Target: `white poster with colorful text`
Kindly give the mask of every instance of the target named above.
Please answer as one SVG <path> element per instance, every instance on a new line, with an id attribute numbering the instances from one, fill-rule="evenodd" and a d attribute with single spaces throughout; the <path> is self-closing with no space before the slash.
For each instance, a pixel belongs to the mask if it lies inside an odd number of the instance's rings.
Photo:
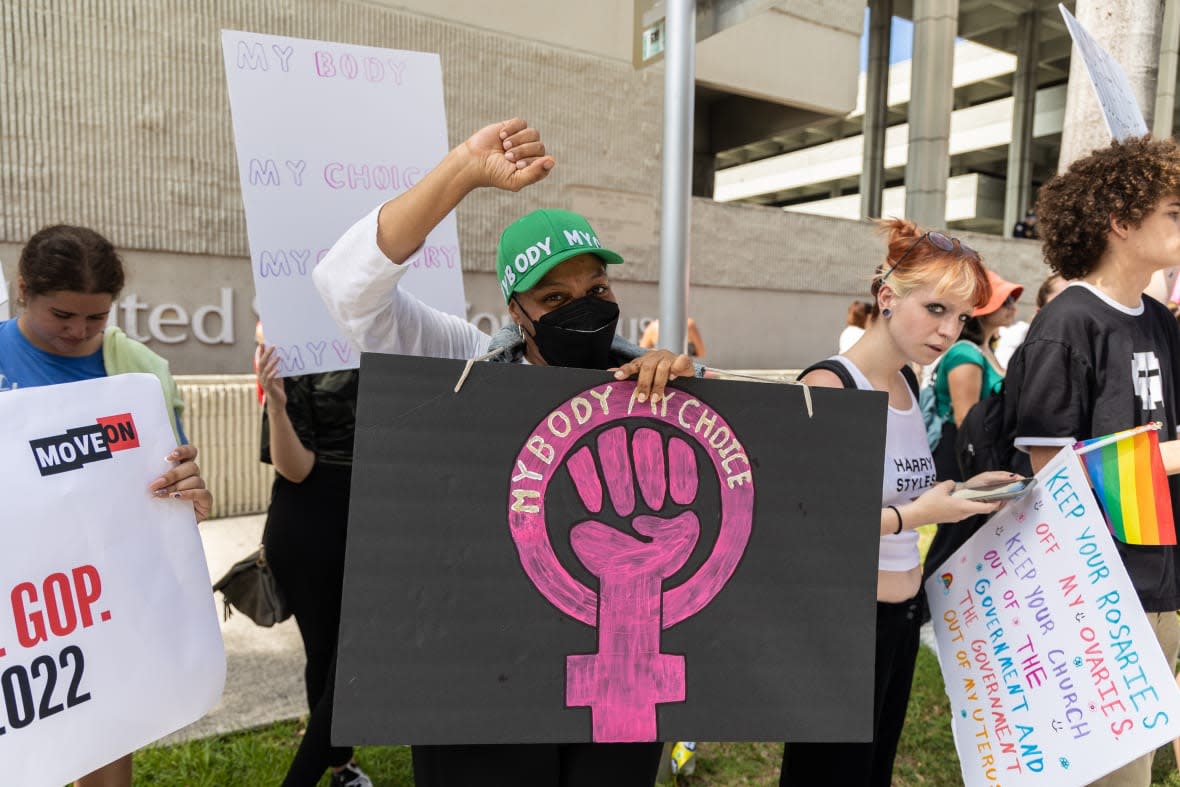
<path id="1" fill-rule="evenodd" d="M 257 301 L 267 342 L 277 347 L 283 376 L 358 367 L 359 352 L 334 324 L 311 281 L 312 270 L 343 232 L 378 206 L 410 188 L 447 154 L 448 144 L 439 55 L 222 30 L 222 44 Z M 403 263 L 411 269 L 399 284 L 433 307 L 466 318 L 455 216 L 452 212 L 436 227 L 413 257 Z"/>
<path id="2" fill-rule="evenodd" d="M 159 381 L 149 374 L 131 374 L 67 384 L 0 393 L 0 488 L 3 546 L 0 550 L 0 779 L 5 784 L 62 785 L 200 718 L 217 702 L 225 681 L 225 656 L 203 551 L 190 501 L 153 497 L 148 485 L 170 467 L 165 458 L 176 445 Z"/>
<path id="3" fill-rule="evenodd" d="M 1038 484 L 1026 497 L 1009 503 L 931 576 L 926 587 L 965 785 L 1083 785 L 1180 736 L 1180 692 L 1143 611 L 1082 468 L 1072 450 L 1064 450 L 1037 475 Z"/>

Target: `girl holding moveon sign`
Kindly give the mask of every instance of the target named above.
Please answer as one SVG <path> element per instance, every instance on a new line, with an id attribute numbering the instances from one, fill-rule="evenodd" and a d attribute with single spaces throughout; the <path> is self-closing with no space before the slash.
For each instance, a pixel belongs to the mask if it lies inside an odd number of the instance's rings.
<path id="1" fill-rule="evenodd" d="M 825 784 L 889 786 L 897 744 L 904 721 L 919 642 L 921 570 L 916 527 L 933 522 L 958 522 L 973 515 L 992 513 L 999 504 L 969 501 L 952 495 L 954 482 L 938 483 L 917 396 L 917 382 L 909 364 L 930 365 L 955 342 L 973 310 L 987 303 L 992 293 L 979 255 L 956 239 L 895 219 L 881 224 L 888 238 L 886 258 L 873 277 L 874 318 L 860 340 L 844 353 L 811 366 L 800 378 L 809 385 L 882 391 L 889 394 L 882 504 L 878 526 L 880 534 L 874 704 L 874 737 L 870 743 L 786 743 L 779 785 L 797 787 Z M 970 480 L 971 486 L 1013 478 L 1010 473 L 985 473 Z"/>
<path id="2" fill-rule="evenodd" d="M 171 412 L 179 446 L 167 459 L 174 465 L 149 485 L 153 495 L 192 501 L 198 522 L 209 515 L 213 502 L 195 463 L 198 450 L 186 441 L 179 415 L 183 406 L 165 360 L 115 327 L 105 326 L 124 279 L 122 262 L 111 243 L 93 230 L 59 224 L 42 229 L 29 240 L 21 253 L 17 283 L 19 317 L 0 323 L 0 391 L 78 381 L 131 372 L 147 372 L 158 376 Z M 132 757 L 128 755 L 77 781 L 78 787 L 131 787 Z"/>
<path id="3" fill-rule="evenodd" d="M 515 191 L 543 179 L 554 165 L 536 131 L 517 119 L 487 126 L 453 150 L 414 187 L 361 220 L 342 237 L 315 270 L 314 280 L 336 322 L 362 350 L 463 359 L 477 358 L 502 347 L 496 360 L 616 371 L 616 379 L 637 376 L 637 401 L 659 401 L 669 380 L 695 373 L 689 357 L 662 350 L 646 352 L 615 335 L 619 310 L 606 267 L 624 260 L 603 246 L 584 217 L 565 210 L 537 210 L 514 223 L 501 235 L 496 272 L 513 324 L 492 338 L 460 318 L 433 310 L 397 286 L 408 266 L 401 265 L 421 247 L 430 231 L 472 191 L 483 186 Z M 655 779 L 662 743 L 618 744 L 415 746 L 412 753 L 417 787 L 464 787 L 475 784 L 550 787 L 651 787 Z"/>

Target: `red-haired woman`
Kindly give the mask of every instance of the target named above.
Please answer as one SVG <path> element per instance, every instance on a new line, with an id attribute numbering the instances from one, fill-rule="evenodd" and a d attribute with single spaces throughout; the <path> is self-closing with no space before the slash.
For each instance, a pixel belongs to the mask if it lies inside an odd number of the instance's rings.
<path id="1" fill-rule="evenodd" d="M 889 394 L 882 503 L 879 520 L 880 548 L 878 577 L 873 742 L 786 744 L 780 785 L 889 785 L 896 748 L 905 716 L 919 640 L 921 569 L 915 527 L 932 522 L 958 522 L 972 515 L 991 513 L 998 505 L 953 498 L 954 482 L 938 483 L 909 364 L 929 365 L 954 343 L 974 308 L 987 302 L 991 294 L 986 273 L 978 254 L 942 233 L 922 230 L 909 221 L 891 220 L 880 225 L 888 240 L 887 254 L 872 280 L 876 316 L 861 339 L 846 352 L 808 368 L 800 378 L 808 385 L 883 391 Z M 978 484 L 1010 478 L 1008 473 L 989 473 L 972 480 Z"/>

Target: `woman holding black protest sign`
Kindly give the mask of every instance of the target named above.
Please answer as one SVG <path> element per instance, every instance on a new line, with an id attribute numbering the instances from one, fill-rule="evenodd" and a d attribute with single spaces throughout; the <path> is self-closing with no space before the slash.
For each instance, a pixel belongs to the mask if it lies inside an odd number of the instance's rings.
<path id="1" fill-rule="evenodd" d="M 199 522 L 211 512 L 212 498 L 203 481 L 195 461 L 198 449 L 187 443 L 180 418 L 183 405 L 165 360 L 106 322 L 124 280 L 122 262 L 111 243 L 95 231 L 81 227 L 58 225 L 44 228 L 32 236 L 20 254 L 17 284 L 18 317 L 0 323 L 0 391 L 80 381 L 131 372 L 149 372 L 159 379 L 172 414 L 179 447 L 166 458 L 173 465 L 149 485 L 153 496 L 190 501 Z M 79 787 L 131 787 L 132 757 L 128 755 L 78 780 Z"/>
<path id="2" fill-rule="evenodd" d="M 325 771 L 331 769 L 331 787 L 372 787 L 372 782 L 354 761 L 352 747 L 330 745 L 335 674 L 335 658 L 340 617 L 358 382 L 357 370 L 343 370 L 282 378 L 278 376 L 279 358 L 273 346 L 260 345 L 258 381 L 265 394 L 261 452 L 262 461 L 275 465 L 276 474 L 262 540 L 266 558 L 299 629 L 306 654 L 305 682 L 310 718 L 283 783 L 284 787 L 315 786 Z"/>
<path id="3" fill-rule="evenodd" d="M 909 364 L 929 365 L 954 343 L 974 309 L 988 302 L 992 292 L 978 253 L 940 232 L 923 231 L 911 222 L 897 219 L 880 224 L 887 237 L 887 256 L 873 277 L 874 317 L 862 338 L 846 352 L 811 366 L 800 378 L 809 385 L 882 391 L 889 394 L 882 504 L 879 521 L 880 549 L 877 594 L 877 619 L 873 740 L 868 743 L 786 743 L 779 785 L 890 785 L 893 762 L 906 711 L 919 641 L 921 572 L 916 527 L 933 522 L 958 522 L 968 517 L 993 512 L 999 504 L 969 501 L 952 495 L 955 482 L 938 482 L 917 397 L 917 382 Z M 1012 479 L 1009 473 L 986 473 L 971 479 L 973 485 Z"/>
<path id="4" fill-rule="evenodd" d="M 619 309 L 606 267 L 624 260 L 604 246 L 584 216 L 565 210 L 536 210 L 514 223 L 500 236 L 496 272 L 513 324 L 492 337 L 457 317 L 435 311 L 398 287 L 405 265 L 440 221 L 476 188 L 491 187 L 515 192 L 546 177 L 556 162 L 546 152 L 539 133 L 518 118 L 484 127 L 455 149 L 413 188 L 377 209 L 346 232 L 315 270 L 314 280 L 335 320 L 361 350 L 464 359 L 497 354 L 488 360 L 616 371 L 616 379 L 637 378 L 637 400 L 661 400 L 667 382 L 696 372 L 689 357 L 662 350 L 646 352 L 615 335 Z M 662 743 L 613 744 L 417 746 L 412 750 L 417 787 L 456 787 L 473 784 L 551 787 L 650 786 L 655 779 Z"/>

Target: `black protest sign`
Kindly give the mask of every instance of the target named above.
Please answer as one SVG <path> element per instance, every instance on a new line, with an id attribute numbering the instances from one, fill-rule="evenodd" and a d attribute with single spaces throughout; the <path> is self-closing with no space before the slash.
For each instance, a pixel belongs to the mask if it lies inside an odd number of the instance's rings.
<path id="1" fill-rule="evenodd" d="M 872 393 L 811 389 L 815 415 L 809 418 L 800 386 L 679 379 L 658 404 L 636 402 L 633 384 L 604 372 L 477 363 L 459 394 L 452 393 L 462 362 L 366 354 L 362 362 L 334 716 L 333 741 L 351 744 L 409 744 L 671 740 L 868 740 L 871 736 L 876 575 L 886 397 Z"/>

